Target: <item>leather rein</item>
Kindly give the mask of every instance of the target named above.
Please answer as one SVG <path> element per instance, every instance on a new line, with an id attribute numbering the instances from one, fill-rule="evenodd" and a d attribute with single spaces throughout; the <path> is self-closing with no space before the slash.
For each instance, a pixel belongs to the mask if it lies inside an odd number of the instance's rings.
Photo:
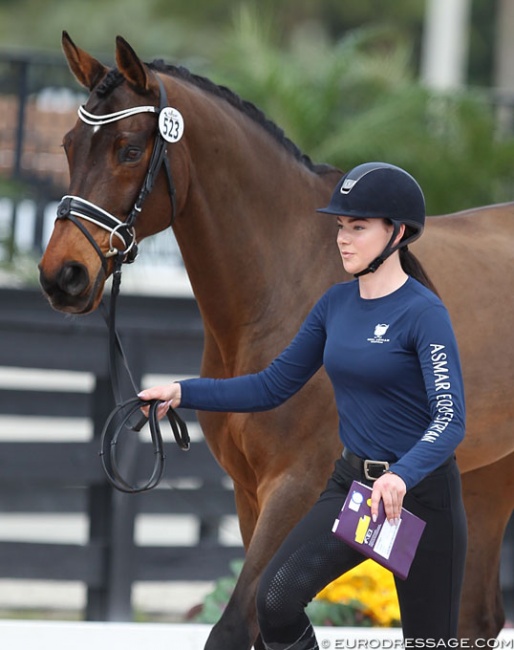
<path id="1" fill-rule="evenodd" d="M 110 114 L 96 115 L 89 113 L 82 105 L 78 110 L 79 118 L 84 122 L 98 128 L 106 124 L 126 118 L 139 113 L 150 112 L 158 115 L 158 125 L 148 169 L 140 191 L 126 220 L 122 221 L 102 208 L 77 196 L 65 195 L 57 208 L 57 219 L 68 219 L 81 231 L 99 256 L 103 272 L 107 276 L 109 259 L 113 258 L 113 278 L 109 310 L 101 303 L 102 311 L 109 330 L 109 364 L 111 380 L 116 406 L 107 419 L 102 433 L 100 454 L 106 475 L 111 485 L 122 492 L 137 493 L 149 490 L 157 486 L 163 475 L 165 464 L 164 445 L 157 416 L 158 400 L 144 401 L 137 397 L 137 391 L 116 327 L 116 303 L 120 289 L 122 264 L 135 262 L 138 251 L 135 229 L 135 223 L 145 200 L 153 188 L 158 174 L 164 165 L 172 209 L 171 226 L 174 220 L 176 211 L 175 189 L 167 153 L 167 143 L 178 141 L 183 133 L 183 118 L 177 110 L 168 106 L 165 90 L 161 79 L 157 76 L 160 92 L 160 106 L 138 106 Z M 150 478 L 141 484 L 134 485 L 124 477 L 119 467 L 116 450 L 123 430 L 127 428 L 138 433 L 146 423 L 147 419 L 140 411 L 142 406 L 150 406 L 148 419 L 155 459 Z M 166 415 L 177 443 L 182 450 L 189 451 L 190 441 L 187 426 L 174 409 L 170 407 Z M 85 220 L 109 232 L 109 249 L 105 254 L 84 224 Z M 136 396 L 124 401 L 121 394 L 119 378 L 120 361 L 122 362 Z M 137 414 L 141 416 L 136 424 L 129 423 Z"/>

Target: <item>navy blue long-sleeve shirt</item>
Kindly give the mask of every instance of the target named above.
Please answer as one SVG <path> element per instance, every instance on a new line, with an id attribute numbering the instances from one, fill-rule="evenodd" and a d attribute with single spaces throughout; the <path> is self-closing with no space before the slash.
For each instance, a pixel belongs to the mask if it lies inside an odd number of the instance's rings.
<path id="1" fill-rule="evenodd" d="M 228 379 L 194 379 L 181 381 L 182 407 L 213 411 L 250 412 L 268 410 L 281 404 L 295 393 L 324 365 L 333 386 L 339 418 L 339 433 L 344 446 L 362 458 L 390 461 L 392 471 L 402 477 L 409 489 L 448 458 L 463 438 L 465 429 L 465 404 L 461 369 L 457 345 L 447 310 L 438 297 L 410 276 L 403 286 L 389 295 L 375 299 L 361 299 L 357 281 L 335 285 L 327 291 L 311 310 L 293 341 L 268 367 L 261 372 Z"/>

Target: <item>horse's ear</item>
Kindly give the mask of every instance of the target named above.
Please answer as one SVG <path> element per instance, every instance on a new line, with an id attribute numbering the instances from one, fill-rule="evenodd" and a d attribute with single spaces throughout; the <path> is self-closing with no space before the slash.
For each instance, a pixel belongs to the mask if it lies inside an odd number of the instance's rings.
<path id="1" fill-rule="evenodd" d="M 108 71 L 106 67 L 93 57 L 83 50 L 75 45 L 66 31 L 62 32 L 62 47 L 71 71 L 79 82 L 81 84 L 90 90 L 92 90 Z"/>
<path id="2" fill-rule="evenodd" d="M 132 48 L 122 36 L 116 36 L 116 62 L 119 70 L 123 75 L 131 87 L 137 92 L 142 93 L 148 91 L 148 76 L 144 65 Z"/>

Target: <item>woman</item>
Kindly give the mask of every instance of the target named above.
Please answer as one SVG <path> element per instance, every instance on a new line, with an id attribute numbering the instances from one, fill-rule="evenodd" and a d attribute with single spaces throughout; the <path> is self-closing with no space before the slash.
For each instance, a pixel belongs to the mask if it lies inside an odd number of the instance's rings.
<path id="1" fill-rule="evenodd" d="M 406 245 L 421 236 L 426 218 L 423 192 L 413 177 L 398 167 L 383 163 L 366 163 L 345 174 L 335 189 L 328 207 L 318 211 L 338 217 L 337 243 L 345 270 L 357 279 L 331 287 L 312 309 L 291 344 L 263 372 L 225 380 L 195 379 L 147 389 L 139 397 L 163 400 L 158 412 L 162 416 L 169 406 L 218 411 L 255 411 L 273 408 L 290 397 L 324 364 L 334 388 L 340 423 L 339 432 L 345 448 L 323 493 L 305 518 L 289 534 L 262 575 L 257 597 L 257 611 L 262 638 L 268 650 L 311 650 L 319 647 L 304 608 L 326 585 L 365 559 L 332 534 L 332 527 L 354 478 L 372 486 L 372 516 L 376 516 L 381 499 L 388 519 L 397 523 L 403 505 L 427 522 L 407 580 L 396 580 L 404 638 L 448 640 L 456 637 L 466 546 L 466 523 L 454 451 L 464 436 L 465 410 L 459 355 L 449 316 L 423 269 Z"/>

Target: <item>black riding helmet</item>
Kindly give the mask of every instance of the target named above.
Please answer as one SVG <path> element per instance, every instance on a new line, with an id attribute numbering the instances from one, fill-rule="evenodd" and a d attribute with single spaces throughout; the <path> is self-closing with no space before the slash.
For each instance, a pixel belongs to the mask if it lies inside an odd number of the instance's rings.
<path id="1" fill-rule="evenodd" d="M 375 272 L 388 256 L 398 249 L 403 248 L 421 236 L 425 221 L 425 202 L 423 193 L 417 181 L 403 169 L 387 163 L 372 162 L 358 165 L 343 176 L 334 190 L 328 207 L 316 210 L 321 213 L 364 218 L 385 218 L 393 224 L 393 234 L 388 244 L 380 256 L 373 260 L 367 268 L 355 275 L 355 278 L 370 272 Z M 401 224 L 405 224 L 406 228 L 403 238 L 395 247 L 393 243 L 399 231 Z"/>

